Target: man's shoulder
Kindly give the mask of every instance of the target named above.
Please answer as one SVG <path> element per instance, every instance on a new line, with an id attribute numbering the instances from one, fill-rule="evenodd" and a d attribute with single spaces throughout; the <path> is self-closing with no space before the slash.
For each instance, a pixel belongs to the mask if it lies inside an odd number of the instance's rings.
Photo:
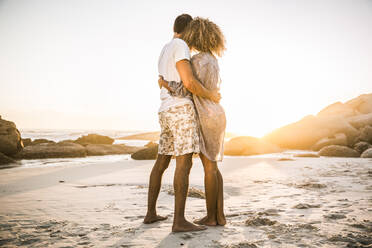
<path id="1" fill-rule="evenodd" d="M 189 49 L 189 48 L 186 42 L 183 40 L 179 38 L 175 38 L 168 44 L 170 44 L 175 47 L 180 47 L 182 48 Z"/>

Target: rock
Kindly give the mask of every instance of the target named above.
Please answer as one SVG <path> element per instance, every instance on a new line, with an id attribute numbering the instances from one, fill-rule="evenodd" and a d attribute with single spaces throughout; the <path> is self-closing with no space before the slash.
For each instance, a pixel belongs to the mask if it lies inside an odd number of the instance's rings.
<path id="1" fill-rule="evenodd" d="M 331 145 L 323 148 L 319 151 L 319 155 L 321 156 L 340 157 L 360 157 L 360 155 L 358 152 L 351 148 L 344 146 L 335 145 Z"/>
<path id="2" fill-rule="evenodd" d="M 335 213 L 331 213 L 329 214 L 323 215 L 324 218 L 336 220 L 339 219 L 344 219 L 347 217 L 343 214 Z"/>
<path id="3" fill-rule="evenodd" d="M 370 143 L 372 143 L 372 126 L 364 126 L 366 127 L 362 128 L 359 136 L 357 139 L 359 141 L 364 141 Z"/>
<path id="4" fill-rule="evenodd" d="M 88 156 L 110 155 L 115 154 L 131 154 L 142 149 L 143 149 L 143 147 L 125 146 L 127 145 L 117 144 L 110 145 L 108 144 L 89 144 L 85 146 L 85 148 Z"/>
<path id="5" fill-rule="evenodd" d="M 12 155 L 22 150 L 23 146 L 20 133 L 16 126 L 13 122 L 1 119 L 1 116 L 0 118 L 0 152 L 4 154 L 5 155 Z"/>
<path id="6" fill-rule="evenodd" d="M 28 145 L 35 145 L 45 143 L 57 143 L 51 140 L 45 139 L 36 139 L 32 141 L 31 144 Z"/>
<path id="7" fill-rule="evenodd" d="M 109 138 L 111 137 L 95 134 L 90 134 L 83 136 L 74 141 L 75 143 L 83 145 L 92 144 L 113 144 L 114 140 L 115 139 Z"/>
<path id="8" fill-rule="evenodd" d="M 160 132 L 146 132 L 148 133 L 143 133 L 132 135 L 121 137 L 117 139 L 121 140 L 146 140 L 155 141 L 159 140 L 160 136 Z"/>
<path id="9" fill-rule="evenodd" d="M 157 158 L 158 150 L 158 145 L 154 146 L 152 146 L 138 151 L 132 154 L 131 157 L 132 159 L 139 160 L 153 160 Z"/>
<path id="10" fill-rule="evenodd" d="M 5 168 L 1 165 L 13 164 L 11 163 L 15 163 L 17 162 L 13 159 L 7 156 L 2 153 L 0 153 L 0 166 L 1 166 L 0 168 Z"/>
<path id="11" fill-rule="evenodd" d="M 32 144 L 31 138 L 24 138 L 26 139 L 22 139 L 22 142 L 24 146 L 25 147 Z"/>
<path id="12" fill-rule="evenodd" d="M 245 221 L 245 225 L 248 226 L 271 226 L 276 224 L 277 222 L 278 221 L 273 221 L 267 218 L 257 217 L 250 217 Z"/>
<path id="13" fill-rule="evenodd" d="M 278 145 L 279 147 L 293 149 L 310 150 L 316 142 L 323 138 L 330 137 L 338 133 L 343 133 L 347 136 L 348 142 L 354 140 L 359 133 L 358 130 L 348 123 L 345 118 L 337 116 L 308 116 L 299 121 L 277 129 L 262 138 L 268 142 Z"/>
<path id="14" fill-rule="evenodd" d="M 320 139 L 312 148 L 312 150 L 317 151 L 326 146 L 333 145 L 339 145 L 346 146 L 348 143 L 346 135 L 342 133 L 336 133 L 338 134 L 334 134 L 332 137 L 328 137 Z"/>
<path id="15" fill-rule="evenodd" d="M 158 144 L 154 142 L 151 141 L 149 142 L 144 146 L 147 147 L 157 146 Z"/>
<path id="16" fill-rule="evenodd" d="M 35 145 L 28 146 L 24 148 L 21 152 L 17 153 L 14 157 L 18 159 L 31 159 L 54 158 L 77 157 L 85 157 L 87 154 L 85 147 L 81 145 L 73 143 L 65 142 L 61 142 L 57 143 L 43 143 Z"/>
<path id="17" fill-rule="evenodd" d="M 361 157 L 364 158 L 372 158 L 372 148 L 370 148 L 366 150 L 362 153 Z"/>
<path id="18" fill-rule="evenodd" d="M 351 117 L 347 118 L 347 121 L 354 127 L 359 129 L 369 125 L 372 126 L 372 113 L 368 113 L 370 114 L 365 114 Z"/>
<path id="19" fill-rule="evenodd" d="M 335 102 L 337 103 L 334 103 L 321 110 L 317 115 L 318 116 L 341 116 L 346 117 L 353 116 L 360 113 L 357 111 L 351 106 L 340 102 Z"/>
<path id="20" fill-rule="evenodd" d="M 320 205 L 318 204 L 313 204 L 315 205 L 303 203 L 300 203 L 292 207 L 298 209 L 303 209 L 316 208 L 320 208 Z"/>
<path id="21" fill-rule="evenodd" d="M 271 144 L 260 139 L 254 137 L 244 136 L 240 136 L 231 139 L 224 144 L 224 154 L 226 155 L 237 156 L 261 154 L 270 153 L 280 152 L 281 150 L 280 148 L 275 145 Z"/>
<path id="22" fill-rule="evenodd" d="M 294 159 L 290 158 L 280 158 L 276 161 L 296 161 Z"/>
<path id="23" fill-rule="evenodd" d="M 351 107 L 356 111 L 361 112 L 359 113 L 365 114 L 372 113 L 372 93 L 368 94 L 363 94 L 345 103 L 345 105 L 347 105 Z"/>
<path id="24" fill-rule="evenodd" d="M 306 182 L 304 183 L 295 185 L 296 188 L 309 189 L 323 189 L 327 187 L 325 184 L 316 183 L 312 182 Z"/>
<path id="25" fill-rule="evenodd" d="M 357 143 L 356 143 L 353 148 L 355 149 L 353 150 L 355 150 L 361 154 L 366 150 L 370 148 L 372 148 L 372 145 L 366 142 L 362 141 Z"/>
<path id="26" fill-rule="evenodd" d="M 315 153 L 298 153 L 300 154 L 295 154 L 292 156 L 297 157 L 311 157 L 316 158 L 321 157 L 317 154 Z"/>

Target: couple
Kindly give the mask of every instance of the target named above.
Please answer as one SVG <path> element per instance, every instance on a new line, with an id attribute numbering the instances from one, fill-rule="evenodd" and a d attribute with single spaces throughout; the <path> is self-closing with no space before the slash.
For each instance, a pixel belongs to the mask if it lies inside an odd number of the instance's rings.
<path id="1" fill-rule="evenodd" d="M 206 230 L 206 226 L 226 225 L 226 221 L 223 208 L 223 181 L 222 176 L 217 166 L 217 161 L 222 161 L 223 151 L 223 145 L 226 122 L 224 110 L 218 103 L 220 99 L 219 88 L 220 83 L 218 62 L 215 56 L 221 56 L 225 49 L 224 42 L 224 37 L 219 27 L 208 19 L 198 18 L 193 19 L 190 15 L 184 14 L 177 17 L 174 23 L 174 37 L 169 43 L 165 45 L 160 55 L 158 67 L 160 76 L 159 81 L 161 104 L 158 115 L 161 128 L 158 156 L 150 176 L 148 198 L 148 208 L 144 223 L 148 224 L 164 220 L 168 218 L 156 214 L 156 203 L 161 186 L 162 175 L 168 166 L 173 155 L 176 159 L 176 168 L 174 177 L 175 207 L 172 231 L 178 232 Z M 187 221 L 184 215 L 189 182 L 189 175 L 192 165 L 192 157 L 194 153 L 198 153 L 203 164 L 205 175 L 204 179 L 207 211 L 207 216 L 192 223 Z M 191 58 L 190 49 L 199 52 Z"/>

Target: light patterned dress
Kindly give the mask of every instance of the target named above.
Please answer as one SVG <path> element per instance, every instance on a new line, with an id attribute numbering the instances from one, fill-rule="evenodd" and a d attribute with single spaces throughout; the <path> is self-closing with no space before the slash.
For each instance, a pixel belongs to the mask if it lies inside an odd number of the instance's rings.
<path id="1" fill-rule="evenodd" d="M 223 157 L 223 147 L 226 124 L 226 119 L 224 110 L 221 105 L 205 98 L 194 95 L 192 95 L 198 118 L 200 139 L 200 150 L 210 161 L 221 161 Z M 194 74 L 204 86 L 206 88 L 210 90 L 219 89 L 220 79 L 218 61 L 211 53 L 200 53 L 195 55 L 191 59 L 191 63 Z M 185 90 L 182 83 L 172 82 L 168 82 L 172 95 L 187 97 L 190 93 Z"/>

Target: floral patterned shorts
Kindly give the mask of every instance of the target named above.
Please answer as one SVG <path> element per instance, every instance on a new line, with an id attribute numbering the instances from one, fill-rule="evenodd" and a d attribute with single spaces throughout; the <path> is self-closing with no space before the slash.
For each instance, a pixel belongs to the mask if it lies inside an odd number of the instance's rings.
<path id="1" fill-rule="evenodd" d="M 199 137 L 198 128 L 195 110 L 193 106 L 189 104 L 184 105 L 171 107 L 167 110 L 159 113 L 159 122 L 161 127 L 161 131 L 159 143 L 159 148 L 158 153 L 165 155 L 171 155 L 178 156 L 190 153 L 199 153 Z"/>

